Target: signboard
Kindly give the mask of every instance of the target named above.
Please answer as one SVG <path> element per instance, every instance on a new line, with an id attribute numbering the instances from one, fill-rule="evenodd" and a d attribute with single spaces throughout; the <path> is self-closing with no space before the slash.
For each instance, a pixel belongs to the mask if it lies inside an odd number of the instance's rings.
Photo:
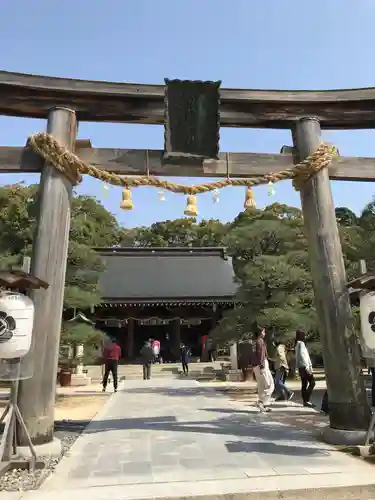
<path id="1" fill-rule="evenodd" d="M 169 319 L 153 318 L 146 318 L 144 319 L 138 319 L 136 320 L 138 324 L 143 325 L 168 325 L 175 321 L 175 319 L 167 318 Z M 201 319 L 192 318 L 190 319 L 180 319 L 180 325 L 185 326 L 189 326 L 200 325 L 201 323 Z"/>
<path id="2" fill-rule="evenodd" d="M 165 79 L 165 124 L 164 161 L 178 164 L 192 162 L 201 162 L 205 159 L 218 159 L 220 126 L 220 95 L 219 90 L 221 82 L 178 80 L 171 80 Z"/>

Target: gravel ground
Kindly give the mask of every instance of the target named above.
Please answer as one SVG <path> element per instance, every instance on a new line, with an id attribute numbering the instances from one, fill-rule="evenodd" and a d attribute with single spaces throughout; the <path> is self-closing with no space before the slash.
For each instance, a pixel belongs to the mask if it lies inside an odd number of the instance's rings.
<path id="1" fill-rule="evenodd" d="M 61 440 L 63 447 L 63 451 L 60 457 L 50 458 L 52 457 L 42 457 L 39 459 L 45 463 L 45 468 L 29 472 L 26 470 L 17 469 L 9 471 L 4 475 L 0 477 L 0 491 L 6 491 L 10 492 L 19 491 L 34 490 L 38 488 L 42 483 L 55 469 L 61 459 L 67 452 L 88 424 L 89 421 L 61 421 L 55 423 L 55 437 Z"/>

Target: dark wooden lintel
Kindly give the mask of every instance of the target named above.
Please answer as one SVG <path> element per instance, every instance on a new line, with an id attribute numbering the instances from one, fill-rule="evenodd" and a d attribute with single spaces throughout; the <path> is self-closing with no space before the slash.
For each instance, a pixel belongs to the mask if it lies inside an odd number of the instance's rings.
<path id="1" fill-rule="evenodd" d="M 177 165 L 163 164 L 162 159 L 163 152 L 159 150 L 111 149 L 83 147 L 78 140 L 76 152 L 81 159 L 102 169 L 122 175 L 146 175 L 147 171 L 146 166 L 148 160 L 149 173 L 154 176 L 224 178 L 228 176 L 235 178 L 244 178 L 264 175 L 277 172 L 293 166 L 293 154 L 236 153 L 221 153 L 218 161 L 206 161 L 201 165 Z M 329 177 L 334 180 L 363 181 L 373 181 L 375 177 L 375 158 L 347 157 L 337 157 L 329 168 Z M 0 173 L 37 173 L 41 171 L 43 164 L 42 159 L 35 153 L 28 148 L 12 147 L 0 147 Z"/>
<path id="2" fill-rule="evenodd" d="M 0 71 L 0 115 L 36 118 L 46 118 L 50 109 L 57 106 L 66 107 L 76 110 L 78 121 L 135 123 L 139 124 L 164 124 L 164 85 L 121 83 L 60 78 Z M 318 91 L 220 89 L 220 125 L 227 127 L 242 127 L 290 129 L 303 116 L 313 116 L 318 118 L 323 129 L 334 129 L 375 128 L 375 88 Z"/>

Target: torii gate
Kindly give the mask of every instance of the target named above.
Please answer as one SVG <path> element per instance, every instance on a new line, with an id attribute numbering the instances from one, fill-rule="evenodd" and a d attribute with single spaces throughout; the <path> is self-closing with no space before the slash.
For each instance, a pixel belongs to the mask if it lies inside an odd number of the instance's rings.
<path id="1" fill-rule="evenodd" d="M 218 125 L 230 127 L 282 128 L 291 130 L 294 146 L 291 154 L 222 153 L 216 158 L 215 145 L 208 144 L 205 152 L 193 161 L 181 161 L 181 156 L 173 157 L 173 137 L 166 133 L 166 145 L 170 146 L 169 161 L 165 161 L 165 151 L 104 149 L 91 148 L 90 141 L 76 141 L 77 121 L 112 122 L 147 124 L 166 124 L 168 80 L 165 86 L 98 82 L 0 72 L 0 115 L 47 119 L 47 131 L 59 144 L 76 153 L 83 161 L 106 171 L 124 175 L 254 178 L 287 169 L 315 152 L 320 144 L 320 129 L 345 129 L 374 128 L 375 89 L 364 89 L 325 91 L 273 91 L 222 89 L 216 83 L 218 113 L 215 119 Z M 352 322 L 344 266 L 329 179 L 365 181 L 375 180 L 374 160 L 370 158 L 339 158 L 327 168 L 322 169 L 307 180 L 301 188 L 302 209 L 308 237 L 310 262 L 324 353 L 325 367 L 329 391 L 331 429 L 366 432 L 370 418 L 360 367 L 360 352 Z M 32 259 L 32 272 L 50 284 L 49 289 L 34 293 L 36 310 L 33 351 L 28 361 L 35 361 L 34 377 L 20 383 L 19 404 L 34 444 L 50 443 L 53 439 L 55 388 L 69 231 L 72 184 L 69 179 L 29 148 L 0 147 L 0 173 L 41 172 L 39 195 L 39 214 Z M 180 82 L 186 84 L 211 82 Z M 169 123 L 172 132 L 175 125 Z"/>

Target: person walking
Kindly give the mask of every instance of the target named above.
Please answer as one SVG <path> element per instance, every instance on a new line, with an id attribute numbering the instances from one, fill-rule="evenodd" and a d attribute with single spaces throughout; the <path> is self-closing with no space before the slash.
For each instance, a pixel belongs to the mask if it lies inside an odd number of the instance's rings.
<path id="1" fill-rule="evenodd" d="M 190 351 L 188 347 L 185 344 L 181 343 L 180 351 L 183 374 L 187 376 L 189 372 L 189 365 Z"/>
<path id="2" fill-rule="evenodd" d="M 274 345 L 276 349 L 276 355 L 274 360 L 275 374 L 275 388 L 279 395 L 278 400 L 290 400 L 294 397 L 294 392 L 289 390 L 286 386 L 286 378 L 289 372 L 289 367 L 286 355 L 286 346 L 279 341 L 275 341 Z"/>
<path id="3" fill-rule="evenodd" d="M 321 412 L 325 414 L 325 415 L 329 415 L 329 404 L 328 391 L 326 390 L 323 395 L 322 401 L 321 404 Z"/>
<path id="4" fill-rule="evenodd" d="M 143 368 L 143 379 L 148 381 L 151 377 L 151 366 L 154 358 L 154 354 L 152 348 L 151 341 L 149 340 L 147 341 L 146 341 L 140 352 L 141 360 Z"/>
<path id="5" fill-rule="evenodd" d="M 257 327 L 255 338 L 255 343 L 252 362 L 254 375 L 256 380 L 258 393 L 258 399 L 257 406 L 261 412 L 270 412 L 271 397 L 274 390 L 274 381 L 269 368 L 267 350 L 266 344 L 264 340 L 265 336 L 265 328 Z"/>
<path id="6" fill-rule="evenodd" d="M 295 354 L 296 360 L 296 371 L 298 370 L 299 375 L 301 379 L 301 392 L 303 404 L 306 407 L 314 407 L 310 400 L 313 390 L 315 386 L 315 380 L 313 372 L 313 369 L 309 353 L 305 343 L 306 333 L 298 329 L 296 332 Z"/>
<path id="7" fill-rule="evenodd" d="M 160 355 L 160 351 L 161 347 L 160 341 L 156 339 L 151 339 L 151 345 L 153 352 L 154 357 L 153 359 L 153 363 L 159 362 L 160 364 L 160 358 L 159 360 Z"/>
<path id="8" fill-rule="evenodd" d="M 113 380 L 114 392 L 117 392 L 118 384 L 118 364 L 121 357 L 121 347 L 114 341 L 110 340 L 108 343 L 103 346 L 103 350 L 104 370 L 104 374 L 102 382 L 102 391 L 105 392 L 107 386 L 109 374 L 112 373 Z"/>

